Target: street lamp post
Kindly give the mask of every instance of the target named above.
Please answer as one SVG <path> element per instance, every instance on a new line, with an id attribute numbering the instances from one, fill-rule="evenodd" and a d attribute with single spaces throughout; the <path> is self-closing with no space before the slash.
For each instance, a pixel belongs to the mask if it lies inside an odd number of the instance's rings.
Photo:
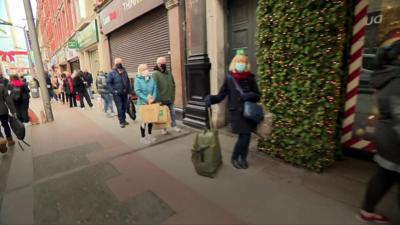
<path id="1" fill-rule="evenodd" d="M 40 89 L 41 91 L 42 99 L 47 120 L 48 122 L 54 121 L 54 119 L 50 102 L 49 94 L 46 87 L 47 87 L 44 68 L 40 50 L 37 35 L 33 18 L 32 7 L 30 1 L 31 0 L 24 0 L 24 5 L 29 31 L 31 35 L 32 43 L 32 49 L 33 49 L 36 66 L 39 83 L 41 87 Z"/>

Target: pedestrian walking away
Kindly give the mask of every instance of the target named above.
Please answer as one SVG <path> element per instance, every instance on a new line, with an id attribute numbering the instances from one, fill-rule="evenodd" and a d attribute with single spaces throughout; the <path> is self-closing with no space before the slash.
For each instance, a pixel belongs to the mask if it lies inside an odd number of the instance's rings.
<path id="1" fill-rule="evenodd" d="M 5 139 L 1 130 L 0 131 L 0 152 L 3 153 L 7 152 L 7 143 L 9 147 L 10 146 L 14 145 L 15 143 L 13 139 L 9 122 L 9 110 L 15 117 L 16 111 L 13 102 L 11 98 L 8 93 L 8 89 L 2 85 L 0 85 L 0 119 L 2 127 L 3 127 L 6 139 Z"/>
<path id="2" fill-rule="evenodd" d="M 59 97 L 61 100 L 64 105 L 66 101 L 66 97 L 65 88 L 64 82 L 66 78 L 66 74 L 64 73 L 62 73 L 59 80 L 59 93 L 60 91 Z"/>
<path id="3" fill-rule="evenodd" d="M 131 90 L 130 84 L 127 72 L 123 66 L 123 62 L 121 58 L 116 58 L 114 67 L 107 77 L 107 84 L 109 91 L 113 94 L 115 105 L 116 103 L 118 113 L 118 117 L 121 129 L 130 124 L 126 120 L 126 115 L 128 104 L 128 95 L 130 94 Z"/>
<path id="4" fill-rule="evenodd" d="M 380 48 L 377 53 L 378 67 L 372 75 L 371 84 L 377 91 L 377 103 L 380 114 L 373 136 L 377 145 L 377 152 L 374 158 L 378 165 L 376 173 L 371 179 L 368 184 L 363 204 L 357 216 L 360 220 L 368 222 L 389 223 L 388 218 L 375 212 L 376 206 L 393 185 L 400 183 L 400 88 L 400 39 L 391 45 Z M 397 199 L 400 207 L 400 187 Z"/>
<path id="5" fill-rule="evenodd" d="M 83 76 L 83 72 L 82 71 L 78 71 L 76 75 L 73 79 L 73 83 L 75 91 L 77 92 L 79 96 L 81 109 L 84 110 L 85 108 L 84 100 L 86 100 L 90 108 L 94 107 L 93 106 L 85 85 L 84 82 Z"/>
<path id="6" fill-rule="evenodd" d="M 112 95 L 107 86 L 107 74 L 102 72 L 98 74 L 96 80 L 96 85 L 98 93 L 100 94 L 102 99 L 104 102 L 104 111 L 108 117 L 110 117 L 114 116 L 114 109 L 113 104 Z"/>
<path id="7" fill-rule="evenodd" d="M 0 86 L 5 87 L 7 90 L 9 85 L 9 80 L 3 76 L 3 73 L 0 69 Z"/>
<path id="8" fill-rule="evenodd" d="M 142 105 L 151 104 L 157 97 L 157 89 L 154 80 L 149 72 L 148 68 L 146 64 L 141 64 L 138 68 L 138 73 L 136 77 L 135 76 L 134 88 L 137 98 L 137 105 Z M 151 123 L 145 124 L 147 123 L 141 123 L 140 129 L 141 133 L 140 143 L 145 144 L 149 144 L 156 140 L 152 135 L 152 130 L 153 124 Z M 148 135 L 146 139 L 146 129 L 147 127 Z"/>
<path id="9" fill-rule="evenodd" d="M 231 161 L 234 167 L 240 169 L 247 169 L 249 165 L 247 159 L 251 137 L 251 133 L 255 131 L 257 127 L 257 123 L 247 119 L 243 116 L 244 102 L 248 101 L 251 102 L 256 102 L 260 101 L 260 92 L 256 80 L 255 75 L 250 72 L 250 64 L 247 56 L 243 55 L 236 55 L 231 62 L 229 69 L 229 73 L 224 82 L 217 95 L 213 95 L 205 97 L 205 102 L 208 107 L 214 104 L 219 103 L 224 100 L 227 95 L 229 95 L 229 99 L 228 108 L 229 108 L 231 124 L 233 133 L 238 134 L 238 138 L 232 154 Z M 242 89 L 243 90 L 238 90 L 238 86 Z"/>
<path id="10" fill-rule="evenodd" d="M 60 92 L 59 87 L 60 85 L 59 80 L 59 76 L 54 72 L 52 76 L 51 77 L 51 83 L 53 91 L 55 98 L 54 98 L 56 102 L 59 102 L 60 100 Z"/>
<path id="11" fill-rule="evenodd" d="M 86 88 L 89 95 L 91 99 L 94 99 L 92 86 L 93 84 L 93 77 L 91 73 L 90 73 L 86 70 L 84 70 L 84 74 L 83 77 Z"/>
<path id="12" fill-rule="evenodd" d="M 157 59 L 157 63 L 155 67 L 154 66 L 153 78 L 155 82 L 157 89 L 157 95 L 156 102 L 162 103 L 160 105 L 165 105 L 169 108 L 171 115 L 171 121 L 172 119 L 171 125 L 172 129 L 177 132 L 181 132 L 181 129 L 177 127 L 176 118 L 176 114 L 174 102 L 175 102 L 176 87 L 173 75 L 170 72 L 167 68 L 166 59 L 165 57 L 161 57 Z M 168 132 L 164 128 L 161 133 L 165 134 Z"/>
<path id="13" fill-rule="evenodd" d="M 70 73 L 67 73 L 63 83 L 64 87 L 64 90 L 67 98 L 70 105 L 70 108 L 75 107 L 77 107 L 76 94 L 76 93 L 73 82 L 73 78 L 72 78 Z"/>
<path id="14" fill-rule="evenodd" d="M 58 99 L 53 89 L 52 83 L 51 80 L 51 76 L 49 72 L 47 71 L 45 72 L 46 80 L 46 87 L 48 91 L 51 102 L 54 99 L 56 102 Z"/>
<path id="15" fill-rule="evenodd" d="M 12 75 L 10 78 L 10 86 L 9 84 L 10 91 L 10 95 L 16 110 L 16 114 L 18 119 L 22 122 L 25 123 L 29 123 L 28 111 L 29 107 L 30 91 L 27 84 L 23 82 L 23 81 L 19 79 L 18 75 Z"/>

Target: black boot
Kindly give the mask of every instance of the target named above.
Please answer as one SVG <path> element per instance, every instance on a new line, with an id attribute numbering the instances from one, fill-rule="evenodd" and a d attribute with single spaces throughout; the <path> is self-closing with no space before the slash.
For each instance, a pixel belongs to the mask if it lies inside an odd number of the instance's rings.
<path id="1" fill-rule="evenodd" d="M 232 159 L 231 162 L 234 167 L 238 169 L 242 169 L 242 168 L 239 161 L 237 160 L 239 159 Z"/>
<path id="2" fill-rule="evenodd" d="M 247 159 L 242 159 L 241 158 L 240 163 L 241 168 L 246 169 L 250 168 L 249 167 L 249 165 Z"/>

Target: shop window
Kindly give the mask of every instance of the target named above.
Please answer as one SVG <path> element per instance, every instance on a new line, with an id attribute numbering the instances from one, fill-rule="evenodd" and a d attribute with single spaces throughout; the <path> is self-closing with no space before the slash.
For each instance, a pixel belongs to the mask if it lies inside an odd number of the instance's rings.
<path id="1" fill-rule="evenodd" d="M 376 105 L 375 92 L 371 85 L 371 75 L 377 68 L 377 53 L 379 48 L 389 45 L 395 41 L 400 40 L 400 0 L 375 0 L 370 2 L 368 9 L 368 15 L 367 24 L 365 32 L 365 39 L 361 72 L 360 79 L 359 93 L 356 108 L 356 112 L 355 123 L 353 127 L 355 132 L 359 134 L 362 134 L 370 128 L 372 129 L 378 113 Z"/>

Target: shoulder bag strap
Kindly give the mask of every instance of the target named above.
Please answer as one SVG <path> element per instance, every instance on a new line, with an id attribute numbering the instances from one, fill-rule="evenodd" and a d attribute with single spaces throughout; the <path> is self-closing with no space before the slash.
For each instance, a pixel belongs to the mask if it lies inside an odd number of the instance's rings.
<path id="1" fill-rule="evenodd" d="M 229 78 L 231 79 L 235 86 L 237 90 L 237 92 L 238 90 L 240 94 L 243 95 L 243 93 L 244 93 L 242 89 L 238 83 L 233 77 L 232 75 L 228 75 Z"/>

